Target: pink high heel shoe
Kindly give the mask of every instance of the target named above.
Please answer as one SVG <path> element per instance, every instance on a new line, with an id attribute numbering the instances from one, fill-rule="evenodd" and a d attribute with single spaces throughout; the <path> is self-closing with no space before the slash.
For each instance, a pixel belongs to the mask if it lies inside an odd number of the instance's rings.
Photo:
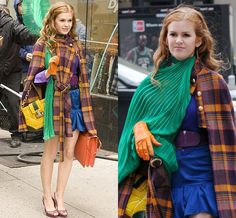
<path id="1" fill-rule="evenodd" d="M 57 208 L 58 216 L 61 217 L 67 217 L 68 215 L 68 213 L 66 209 L 62 210 L 60 210 L 58 209 L 58 205 L 55 193 L 54 191 L 54 196 L 53 200 L 54 202 L 56 210 Z"/>
<path id="2" fill-rule="evenodd" d="M 49 211 L 47 211 L 45 206 L 44 199 L 42 196 L 42 201 L 44 208 L 45 213 L 47 217 L 58 217 L 59 213 L 57 210 Z"/>

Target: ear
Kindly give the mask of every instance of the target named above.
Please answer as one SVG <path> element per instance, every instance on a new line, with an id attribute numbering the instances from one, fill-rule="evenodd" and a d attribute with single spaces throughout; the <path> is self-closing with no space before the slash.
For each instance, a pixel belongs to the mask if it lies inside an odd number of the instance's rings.
<path id="1" fill-rule="evenodd" d="M 201 38 L 197 38 L 195 45 L 196 48 L 200 47 L 202 43 L 202 42 Z"/>

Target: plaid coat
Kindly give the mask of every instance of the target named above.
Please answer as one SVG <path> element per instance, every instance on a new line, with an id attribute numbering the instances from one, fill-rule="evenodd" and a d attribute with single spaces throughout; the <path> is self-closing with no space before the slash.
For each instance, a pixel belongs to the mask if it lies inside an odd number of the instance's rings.
<path id="1" fill-rule="evenodd" d="M 54 130 L 56 135 L 62 135 L 60 138 L 60 144 L 63 145 L 62 137 L 71 137 L 72 135 L 72 130 L 70 114 L 71 104 L 69 89 L 64 92 L 62 92 L 64 88 L 70 84 L 70 79 L 72 76 L 72 72 L 74 56 L 77 55 L 79 60 L 79 87 L 80 91 L 81 107 L 83 115 L 84 122 L 86 127 L 88 131 L 91 135 L 97 135 L 97 131 L 95 127 L 95 123 L 94 118 L 89 88 L 88 76 L 85 67 L 86 61 L 82 53 L 82 47 L 78 41 L 69 37 L 64 38 L 56 38 L 56 54 L 51 55 L 57 55 L 61 58 L 57 69 L 57 75 L 53 77 L 54 79 L 54 91 L 53 114 Z M 28 74 L 24 88 L 22 98 L 22 102 L 24 101 L 28 91 L 29 96 L 25 102 L 25 106 L 39 98 L 40 88 L 38 85 L 37 90 L 30 88 L 30 85 L 34 80 L 35 75 L 45 69 L 45 44 L 41 42 L 37 42 L 34 47 L 33 57 L 29 67 Z M 21 132 L 28 131 L 22 112 L 20 110 L 19 119 L 19 131 Z M 64 115 L 62 120 L 61 114 L 62 110 Z M 63 146 L 61 146 L 62 155 L 63 153 Z"/>
<path id="2" fill-rule="evenodd" d="M 199 126 L 201 128 L 207 128 L 209 140 L 209 145 L 211 154 L 212 162 L 217 205 L 219 213 L 219 218 L 236 218 L 236 126 L 232 101 L 226 84 L 223 78 L 218 73 L 210 71 L 202 66 L 196 61 L 194 73 L 192 74 L 191 83 L 191 92 L 196 98 L 198 108 Z M 146 213 L 147 218 L 169 218 L 173 217 L 173 211 L 170 193 L 170 189 L 168 189 L 168 178 L 166 178 L 166 182 L 164 182 L 165 192 L 163 192 L 163 185 L 158 184 L 158 180 L 164 180 L 163 168 L 157 177 L 149 167 Z M 119 208 L 118 213 L 120 218 L 125 217 L 125 209 L 131 192 L 135 177 L 135 171 L 119 184 Z"/>

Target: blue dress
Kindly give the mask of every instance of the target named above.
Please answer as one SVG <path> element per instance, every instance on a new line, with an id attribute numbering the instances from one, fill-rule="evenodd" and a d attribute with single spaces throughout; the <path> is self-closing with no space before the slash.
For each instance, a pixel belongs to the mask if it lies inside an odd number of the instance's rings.
<path id="1" fill-rule="evenodd" d="M 79 89 L 75 89 L 70 91 L 71 101 L 72 105 L 71 110 L 71 117 L 72 127 L 72 131 L 75 131 L 76 129 L 80 132 L 82 132 L 86 131 L 86 129 L 83 118 L 82 114 L 80 98 L 80 91 Z"/>
<path id="2" fill-rule="evenodd" d="M 83 132 L 86 131 L 86 128 L 84 123 L 83 116 L 81 108 L 80 91 L 78 87 L 78 75 L 77 71 L 78 67 L 78 59 L 76 56 L 73 61 L 72 69 L 73 75 L 71 79 L 70 84 L 72 88 L 72 90 L 70 90 L 71 104 L 71 117 L 72 127 L 72 131 L 79 130 L 79 132 Z"/>
<path id="3" fill-rule="evenodd" d="M 212 166 L 209 148 L 208 143 L 203 145 L 180 149 L 176 149 L 176 156 L 178 163 L 179 167 L 177 171 L 173 174 L 172 179 L 172 199 L 174 210 L 174 218 L 187 218 L 191 215 L 194 215 L 200 213 L 208 213 L 214 216 L 214 217 L 218 217 L 218 213 L 214 188 Z M 181 130 L 195 131 L 198 132 L 197 105 L 194 97 L 192 97 L 189 105 L 187 109 L 186 114 L 181 127 Z"/>

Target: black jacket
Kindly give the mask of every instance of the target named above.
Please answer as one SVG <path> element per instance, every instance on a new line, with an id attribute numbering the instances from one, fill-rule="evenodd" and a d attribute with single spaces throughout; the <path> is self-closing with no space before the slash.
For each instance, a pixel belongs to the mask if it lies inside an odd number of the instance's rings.
<path id="1" fill-rule="evenodd" d="M 3 36 L 3 43 L 1 47 L 0 48 L 0 81 L 8 75 L 14 73 L 19 73 L 21 70 L 21 66 L 19 58 L 19 50 L 21 45 L 26 45 L 33 44 L 37 41 L 37 36 L 31 34 L 27 28 L 23 25 L 18 23 L 18 21 L 16 21 L 8 14 L 1 10 L 0 11 L 0 35 Z"/>

